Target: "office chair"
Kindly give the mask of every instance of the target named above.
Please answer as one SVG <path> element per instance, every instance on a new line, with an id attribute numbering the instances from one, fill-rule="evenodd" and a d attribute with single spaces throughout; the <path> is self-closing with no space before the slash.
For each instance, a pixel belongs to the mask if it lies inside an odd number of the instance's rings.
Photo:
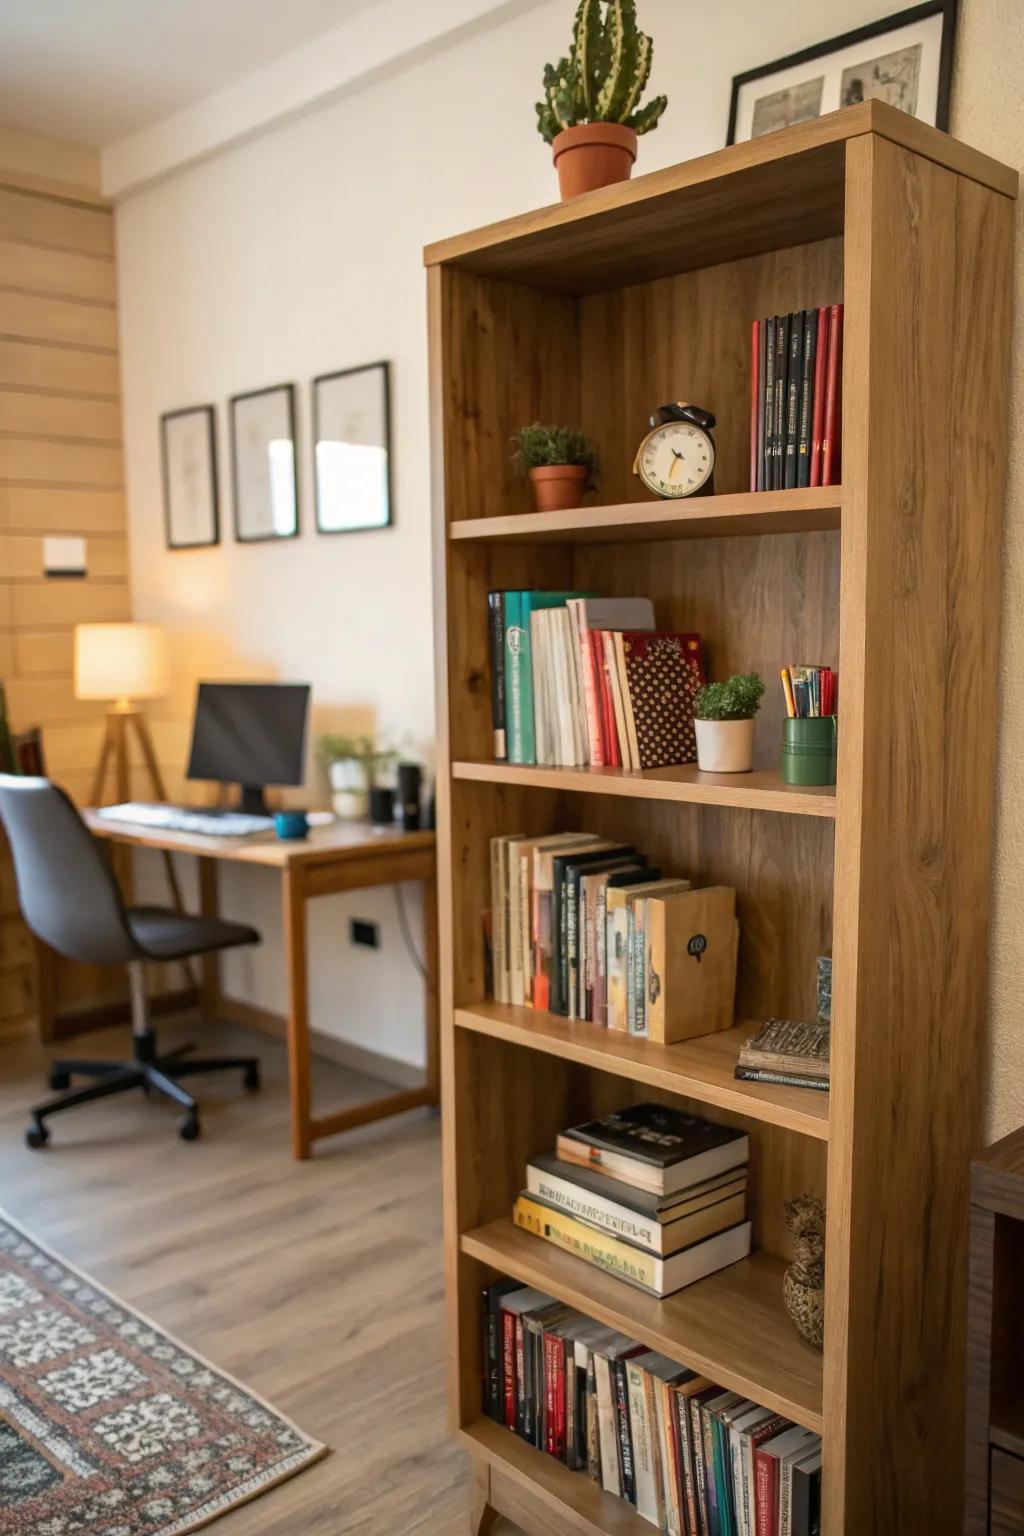
<path id="1" fill-rule="evenodd" d="M 259 933 L 247 925 L 150 906 L 124 906 L 116 881 L 98 845 L 66 794 L 46 778 L 0 775 L 0 816 L 12 850 L 21 912 L 31 931 L 55 950 L 73 960 L 95 964 L 125 964 L 129 972 L 134 1052 L 131 1061 L 58 1060 L 50 1068 L 50 1088 L 67 1090 L 74 1076 L 95 1080 L 30 1109 L 29 1147 L 42 1148 L 50 1138 L 45 1120 L 64 1110 L 138 1088 L 147 1094 L 154 1090 L 186 1110 L 177 1127 L 183 1140 L 193 1141 L 200 1135 L 199 1106 L 178 1080 L 206 1072 L 241 1071 L 245 1088 L 255 1091 L 259 1086 L 259 1060 L 249 1057 L 186 1060 L 190 1045 L 160 1057 L 150 1021 L 144 974 L 144 962 L 174 960 L 260 941 Z"/>

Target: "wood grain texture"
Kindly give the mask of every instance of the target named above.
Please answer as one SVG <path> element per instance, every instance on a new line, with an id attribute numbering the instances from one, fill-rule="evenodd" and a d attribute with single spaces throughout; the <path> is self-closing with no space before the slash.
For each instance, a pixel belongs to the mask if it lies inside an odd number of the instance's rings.
<path id="1" fill-rule="evenodd" d="M 995 700 L 975 683 L 994 667 L 1005 427 L 1012 207 L 1005 199 L 878 138 L 852 142 L 848 150 L 841 637 L 843 704 L 838 793 L 826 1323 L 825 1414 L 832 1436 L 824 1489 L 824 1529 L 884 1533 L 902 1527 L 952 1533 L 961 1520 L 968 1160 L 979 1128 Z M 955 412 L 944 381 L 964 381 Z"/>
<path id="2" fill-rule="evenodd" d="M 739 1048 L 759 1027 L 752 1023 L 737 1025 L 734 1030 L 667 1047 L 591 1023 L 569 1021 L 558 1016 L 489 1001 L 455 1010 L 455 1026 L 502 1039 L 554 1056 L 684 1096 L 703 1106 L 715 1106 L 825 1141 L 828 1136 L 828 1093 L 735 1080 L 734 1069 Z"/>
<path id="3" fill-rule="evenodd" d="M 591 292 L 665 273 L 673 273 L 837 233 L 842 230 L 846 141 L 868 134 L 880 134 L 1011 198 L 1017 196 L 1017 172 L 878 101 L 865 103 L 644 176 L 432 245 L 424 252 L 427 264 L 444 263 L 495 276 L 576 293 Z"/>
<path id="4" fill-rule="evenodd" d="M 463 1251 L 587 1313 L 602 1322 L 703 1373 L 726 1389 L 738 1391 L 814 1430 L 821 1431 L 821 1355 L 802 1341 L 786 1316 L 782 1301 L 782 1264 L 764 1254 L 756 1254 L 661 1301 L 516 1228 L 508 1216 L 463 1235 Z"/>
<path id="5" fill-rule="evenodd" d="M 991 1453 L 990 1475 L 991 1493 L 990 1536 L 1020 1536 L 1024 1531 L 1024 1460 L 994 1447 Z"/>
<path id="6" fill-rule="evenodd" d="M 549 1520 L 558 1520 L 558 1528 L 579 1536 L 650 1536 L 651 1527 L 628 1503 L 605 1493 L 600 1486 L 532 1447 L 504 1428 L 487 1419 L 481 1419 L 463 1429 L 462 1438 L 491 1474 L 487 1479 L 487 1502 L 492 1514 L 499 1510 L 538 1536 L 550 1529 Z M 477 1528 L 485 1532 L 490 1528 L 485 1525 Z"/>
<path id="7" fill-rule="evenodd" d="M 618 543 L 630 539 L 638 541 L 701 538 L 729 535 L 806 532 L 840 527 L 841 487 L 818 489 L 804 488 L 773 492 L 741 492 L 674 502 L 661 500 L 631 501 L 614 504 L 597 503 L 563 511 L 539 513 L 498 513 L 453 524 L 450 532 L 453 540 L 536 543 Z M 0 396 L 0 424 L 4 405 Z"/>

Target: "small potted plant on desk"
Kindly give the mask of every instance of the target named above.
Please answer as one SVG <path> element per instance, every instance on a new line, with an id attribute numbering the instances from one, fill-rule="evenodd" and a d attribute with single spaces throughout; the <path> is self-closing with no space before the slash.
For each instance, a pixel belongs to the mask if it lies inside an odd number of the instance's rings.
<path id="1" fill-rule="evenodd" d="M 332 793 L 332 806 L 339 819 L 360 820 L 368 817 L 370 792 L 380 774 L 398 759 L 397 749 L 378 746 L 371 737 L 325 734 L 318 739 L 318 753 L 327 771 Z"/>
<path id="2" fill-rule="evenodd" d="M 705 685 L 698 694 L 694 708 L 694 721 L 699 769 L 706 772 L 725 773 L 751 772 L 753 765 L 754 737 L 754 719 L 764 693 L 764 684 L 757 674 L 732 675 L 727 681 Z"/>
<path id="3" fill-rule="evenodd" d="M 563 202 L 579 194 L 629 178 L 637 153 L 637 137 L 655 128 L 668 102 L 665 96 L 656 97 L 643 107 L 639 105 L 649 78 L 653 56 L 653 41 L 637 27 L 635 0 L 579 0 L 569 56 L 545 68 L 543 78 L 544 101 L 537 103 L 538 129 L 545 142 L 551 144 Z"/>
<path id="4" fill-rule="evenodd" d="M 596 450 L 582 431 L 562 426 L 545 426 L 535 423 L 520 429 L 512 438 L 515 449 L 513 462 L 518 470 L 530 479 L 537 511 L 565 510 L 581 506 L 586 491 L 597 488 Z"/>

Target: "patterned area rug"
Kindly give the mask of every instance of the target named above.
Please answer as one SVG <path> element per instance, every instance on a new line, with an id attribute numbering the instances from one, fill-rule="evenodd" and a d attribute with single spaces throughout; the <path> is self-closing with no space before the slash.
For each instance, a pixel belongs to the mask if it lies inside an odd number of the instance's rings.
<path id="1" fill-rule="evenodd" d="M 0 1214 L 0 1536 L 184 1536 L 300 1471 L 327 1452 L 249 1391 L 192 1353 L 29 1237 L 10 1219 Z"/>

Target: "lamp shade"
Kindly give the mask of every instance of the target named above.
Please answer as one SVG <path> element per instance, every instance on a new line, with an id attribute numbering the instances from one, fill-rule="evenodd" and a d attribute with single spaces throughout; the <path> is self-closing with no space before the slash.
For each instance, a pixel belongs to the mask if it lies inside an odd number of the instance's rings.
<path id="1" fill-rule="evenodd" d="M 126 701 L 150 699 L 165 694 L 168 684 L 168 663 L 165 631 L 160 625 L 127 622 L 76 625 L 74 658 L 75 693 L 77 698 Z"/>

